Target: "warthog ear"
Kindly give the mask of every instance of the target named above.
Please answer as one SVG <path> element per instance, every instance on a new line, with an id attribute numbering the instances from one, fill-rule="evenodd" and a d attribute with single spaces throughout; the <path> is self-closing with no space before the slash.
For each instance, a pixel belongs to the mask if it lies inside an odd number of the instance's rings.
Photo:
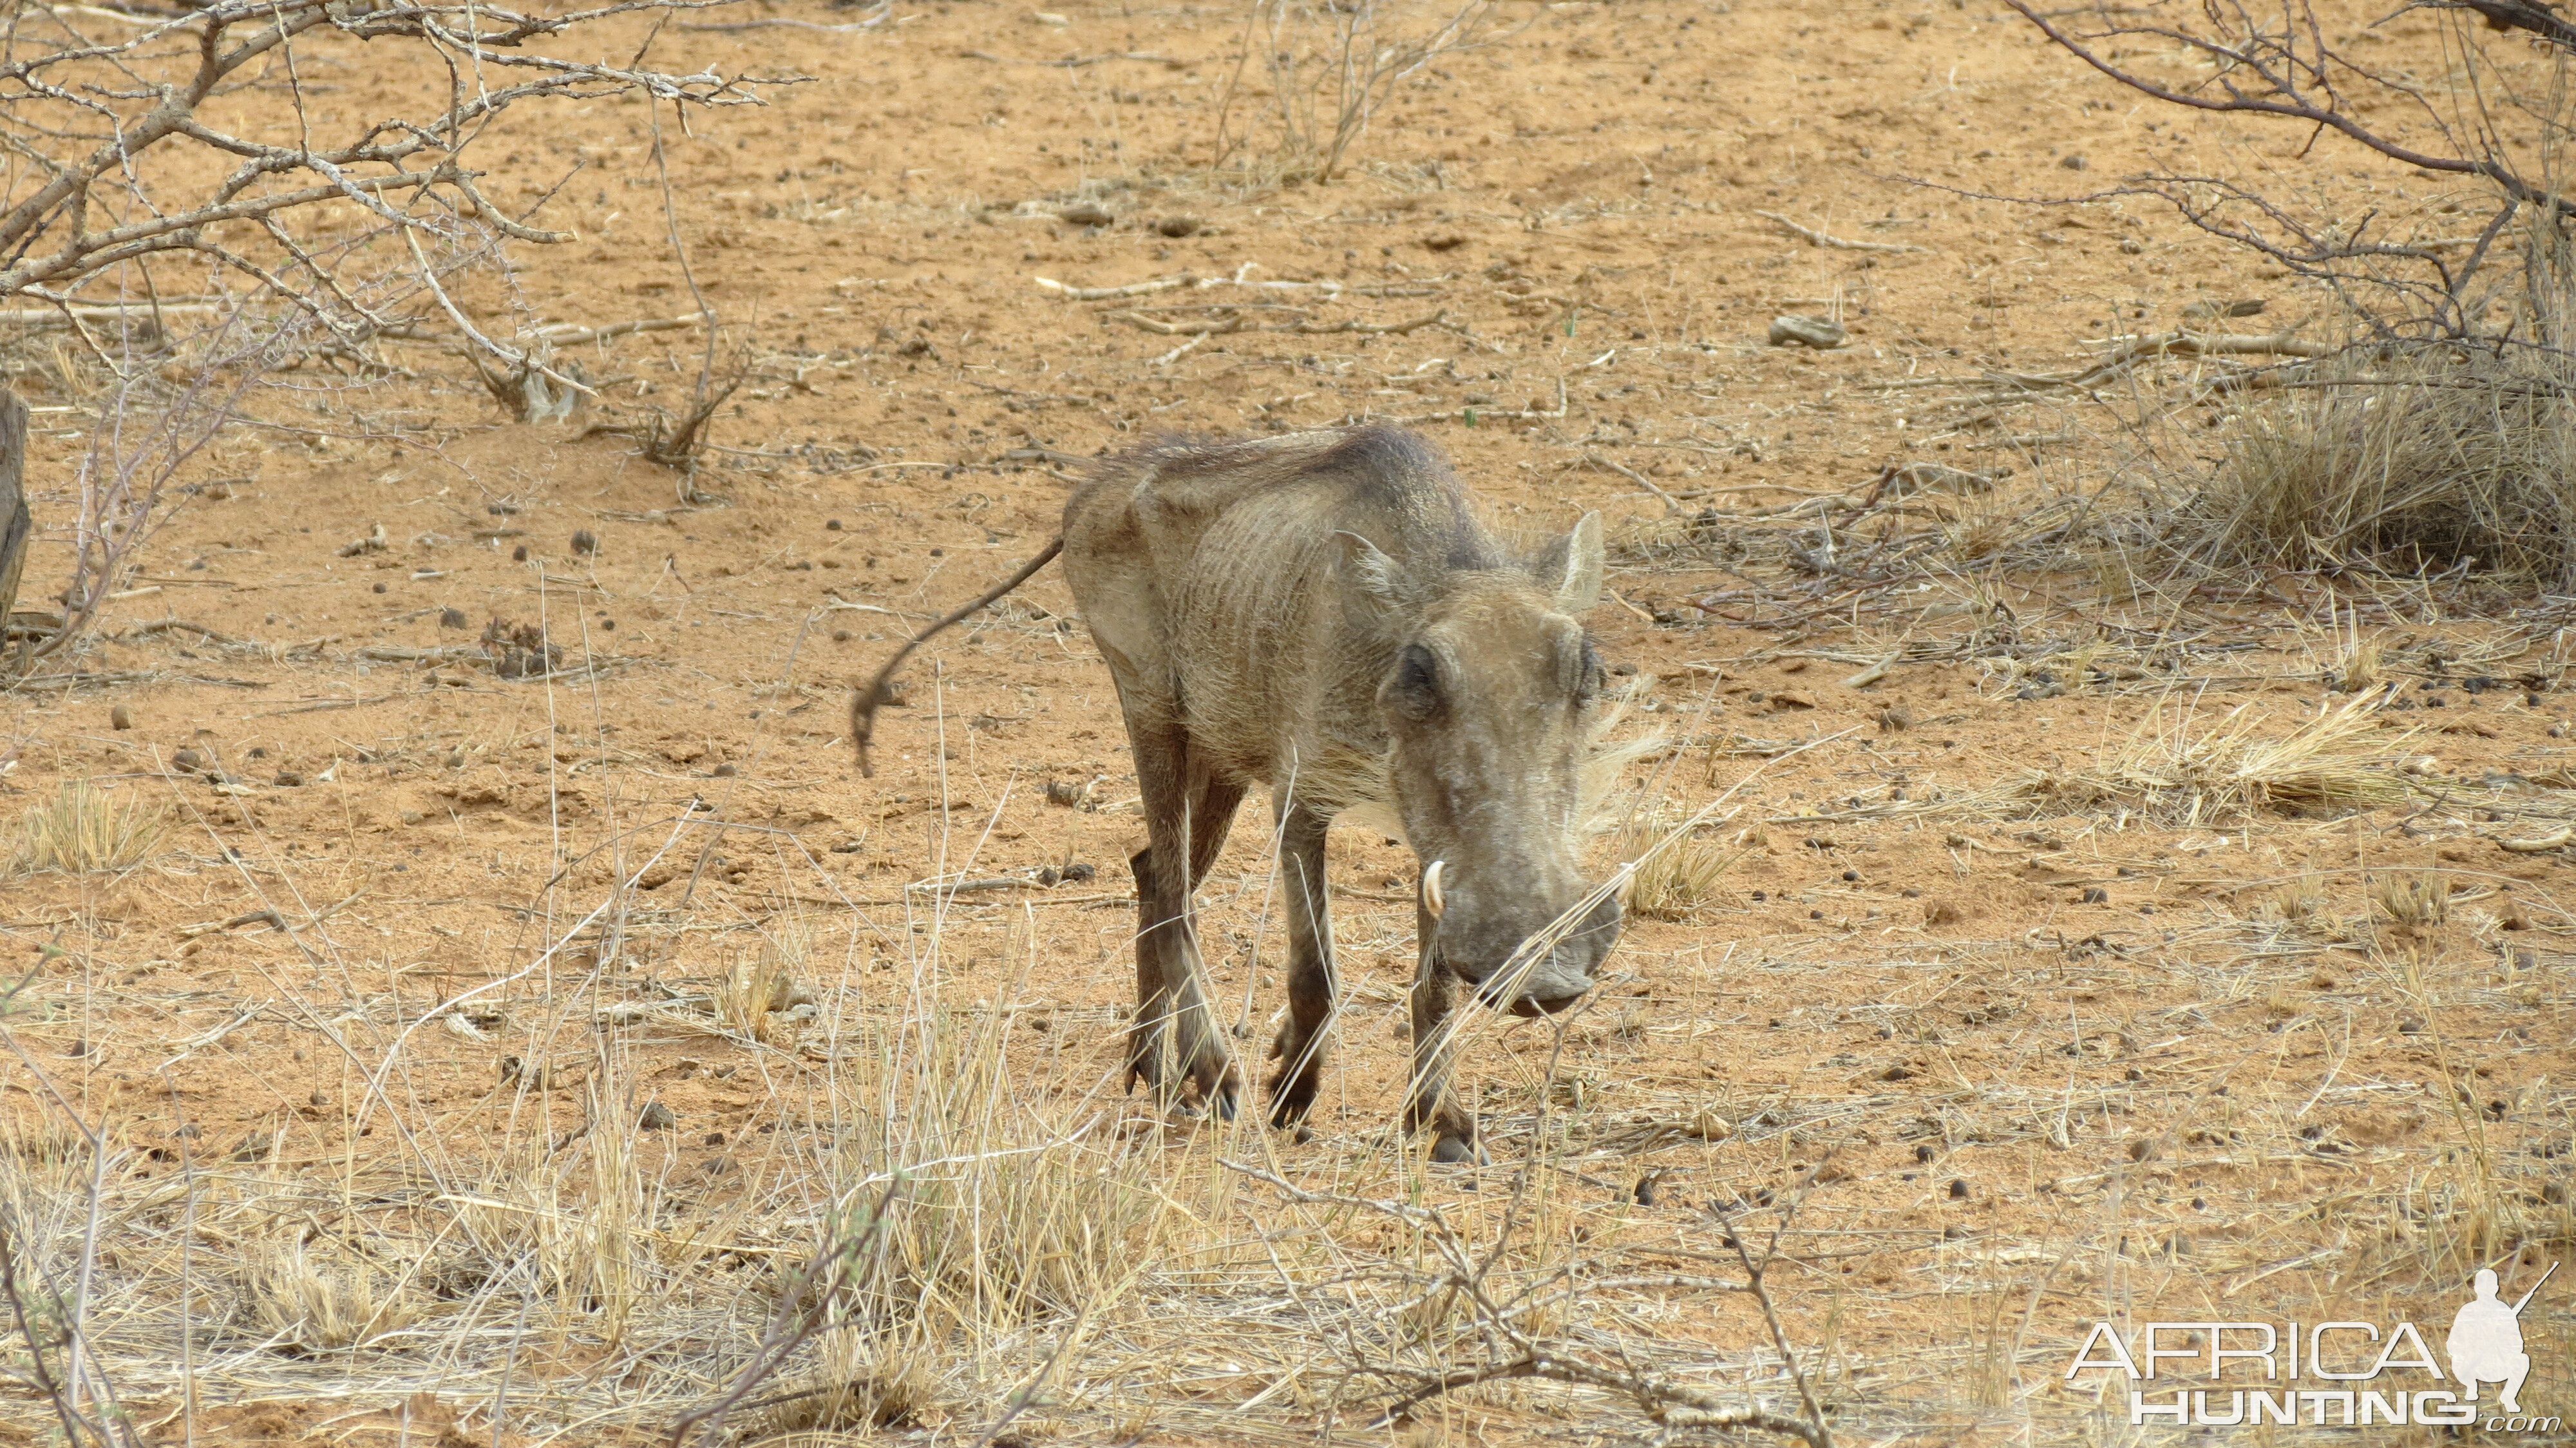
<path id="1" fill-rule="evenodd" d="M 1337 575 L 1364 596 L 1380 604 L 1399 604 L 1403 598 L 1403 581 L 1398 564 L 1368 539 L 1352 532 L 1338 530 L 1333 539 L 1342 549 L 1336 565 Z"/>
<path id="2" fill-rule="evenodd" d="M 1568 534 L 1550 543 L 1531 561 L 1530 570 L 1537 583 L 1553 593 L 1557 609 L 1570 615 L 1583 615 L 1599 603 L 1604 577 L 1604 545 L 1598 512 L 1586 513 Z"/>

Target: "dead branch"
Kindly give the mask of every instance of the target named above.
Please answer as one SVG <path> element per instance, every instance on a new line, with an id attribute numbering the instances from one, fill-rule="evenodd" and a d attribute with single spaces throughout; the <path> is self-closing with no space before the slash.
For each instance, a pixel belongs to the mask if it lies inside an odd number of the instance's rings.
<path id="1" fill-rule="evenodd" d="M 2249 21 L 2241 31 L 2211 36 L 2169 26 L 2113 24 L 2080 36 L 2025 0 L 2004 0 L 2051 41 L 2112 80 L 2161 102 L 2203 111 L 2271 116 L 2334 132 L 2390 159 L 2426 170 L 2487 178 L 2518 202 L 2546 207 L 2562 216 L 2576 216 L 2576 202 L 2520 174 L 2493 156 L 2442 155 L 2399 144 L 2356 118 L 2336 91 L 2338 73 L 2394 89 L 2368 69 L 2346 60 L 2322 42 L 2324 27 L 2311 16 L 2294 13 L 2277 32 L 2262 30 Z M 2114 40 L 2158 40 L 2206 58 L 2220 67 L 2214 83 L 2225 95 L 2212 96 L 2176 88 L 2114 62 L 2089 42 Z M 2454 0 L 2460 8 L 2476 9 L 2495 25 L 2498 12 L 2537 10 L 2508 0 Z"/>
<path id="2" fill-rule="evenodd" d="M 1770 220 L 1807 239 L 1812 245 L 1838 249 L 1892 253 L 1929 252 L 1929 248 L 1914 245 L 1845 239 L 1801 225 L 1788 217 L 1771 211 L 1757 210 L 1754 214 Z"/>

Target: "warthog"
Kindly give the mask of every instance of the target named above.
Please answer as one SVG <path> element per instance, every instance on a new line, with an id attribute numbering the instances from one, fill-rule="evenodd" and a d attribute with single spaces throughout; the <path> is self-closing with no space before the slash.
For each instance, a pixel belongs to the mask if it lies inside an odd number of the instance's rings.
<path id="1" fill-rule="evenodd" d="M 1596 514 L 1525 559 L 1510 556 L 1473 516 L 1467 492 L 1432 445 L 1398 428 L 1365 427 L 1240 442 L 1165 441 L 1102 461 L 1069 501 L 1062 538 L 1012 580 L 921 634 L 857 698 L 852 722 L 863 768 L 875 704 L 910 647 L 1009 591 L 1061 551 L 1073 594 L 1115 682 L 1136 765 L 1149 843 L 1131 859 L 1139 894 L 1138 1007 L 1130 1032 L 1129 1077 L 1231 1113 L 1241 1081 L 1204 991 L 1191 892 L 1215 861 L 1247 789 L 1268 785 L 1276 816 L 1288 929 L 1290 1011 L 1274 1045 L 1273 1124 L 1294 1125 L 1313 1105 L 1337 993 L 1324 864 L 1327 827 L 1345 811 L 1402 834 L 1420 860 L 1408 1126 L 1434 1128 L 1438 1160 L 1478 1159 L 1476 1124 L 1448 1090 L 1450 1014 L 1461 987 L 1488 1005 L 1530 1016 L 1562 1010 L 1587 992 L 1620 927 L 1616 899 L 1585 882 L 1577 860 L 1602 666 L 1579 618 L 1600 596 L 1604 553 Z"/>

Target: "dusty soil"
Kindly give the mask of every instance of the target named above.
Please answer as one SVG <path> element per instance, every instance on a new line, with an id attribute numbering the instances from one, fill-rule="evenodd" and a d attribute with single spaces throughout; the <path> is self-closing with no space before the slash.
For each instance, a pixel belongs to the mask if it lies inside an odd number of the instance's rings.
<path id="1" fill-rule="evenodd" d="M 173 1240 L 151 1183 L 208 1176 L 297 1187 L 299 1206 L 206 1252 L 297 1229 L 438 1235 L 431 1214 L 369 1217 L 370 1182 L 414 1171 L 464 1193 L 484 1165 L 649 1099 L 670 1123 L 634 1139 L 670 1210 L 792 1243 L 786 1204 L 847 1106 L 817 1087 L 846 1021 L 924 992 L 1005 1018 L 1034 1078 L 1079 1098 L 1116 1072 L 1136 788 L 1106 676 L 1054 572 L 924 654 L 862 780 L 845 733 L 847 693 L 909 630 L 1009 573 L 1047 541 L 1078 460 L 1164 431 L 1257 432 L 1395 418 L 1432 436 L 1505 522 L 1536 535 L 1598 508 L 1613 525 L 1613 596 L 1591 620 L 1644 728 L 1673 741 L 1635 772 L 1645 815 L 1671 822 L 1734 790 L 1705 844 L 1735 857 L 1708 904 L 1632 924 L 1598 1004 L 1563 1025 L 1493 1025 L 1467 1057 L 1501 1166 L 1422 1173 L 1384 1138 L 1402 1078 L 1413 860 L 1384 840 L 1337 832 L 1334 880 L 1351 1002 L 1314 1138 L 1229 1137 L 1289 1180 L 1484 1211 L 1543 1142 L 1553 1233 L 1619 1242 L 1643 1284 L 1586 1301 L 1722 1389 L 1796 1407 L 1751 1299 L 1686 1281 L 1740 1275 L 1715 1210 L 1798 1208 L 1769 1280 L 1847 1442 L 2084 1441 L 2121 1435 L 2123 1383 L 2062 1372 L 2092 1321 L 2446 1320 L 2482 1264 L 2517 1295 L 2568 1248 L 2570 958 L 2564 858 L 2499 849 L 2570 816 L 2558 616 L 2448 586 L 2257 578 L 2165 588 L 2037 536 L 2150 481 L 2102 408 L 2074 398 L 1975 411 L 1892 381 L 2078 365 L 2088 339 L 2182 324 L 2195 304 L 2265 300 L 2264 327 L 2328 326 L 2328 303 L 2135 197 L 2040 209 L 1965 194 L 2078 195 L 2155 161 L 2244 167 L 2394 212 L 2437 209 L 2449 184 L 2284 132 L 2220 129 L 2144 109 L 1985 7 L 1747 4 L 1547 5 L 1400 89 L 1332 184 L 1262 184 L 1209 158 L 1244 29 L 1231 11 L 935 4 L 846 31 L 858 13 L 779 5 L 676 21 L 654 53 L 800 72 L 815 82 L 664 134 L 685 275 L 668 239 L 648 111 L 609 103 L 512 140 L 518 185 L 582 240 L 523 252 L 515 288 L 533 319 L 596 326 L 710 307 L 750 375 L 718 420 L 695 502 L 610 425 L 690 393 L 704 340 L 692 329 L 627 336 L 580 359 L 605 396 L 563 426 L 502 424 L 468 377 L 356 386 L 222 439 L 91 646 L 0 699 L 9 815 L 83 779 L 169 814 L 161 846 L 137 869 L 0 886 L 0 961 L 33 974 L 5 1021 L 12 1149 L 56 1161 L 75 1113 L 112 1142 L 121 1225 L 100 1272 L 141 1303 Z M 492 1407 L 508 1364 L 479 1345 L 291 1356 L 241 1325 L 205 1328 L 199 1441 L 550 1441 L 662 1431 L 689 1394 L 615 1404 L 592 1370 L 622 1350 L 569 1333 L 517 1363 L 522 1399 Z M 1612 1441 L 1657 1431 L 1614 1394 L 1522 1384 L 1466 1390 L 1396 1430 L 1371 1427 L 1370 1382 L 1299 1379 L 1289 1347 L 1159 1341 L 1128 1324 L 1058 1379 L 1029 1431 L 1081 1440 L 1312 1439 L 1338 1390 L 1337 1436 Z M 2388 762 L 2423 755 L 2403 803 L 2175 818 L 1995 794 L 2028 770 L 2077 770 L 2140 732 L 2286 731 L 2330 704 L 2336 626 L 2380 637 L 2410 706 L 2369 730 Z M 1903 526 L 1939 542 L 1894 586 L 1785 566 L 1806 537 L 1775 511 L 1918 460 L 2010 476 L 1996 493 L 1925 495 Z M 1254 1047 L 1280 997 L 1261 816 L 1248 813 L 1206 895 L 1216 992 Z M 17 378 L 39 408 L 30 595 L 57 572 L 84 402 L 31 366 Z M 764 1031 L 673 1025 L 782 936 L 816 1008 Z M 866 1437 L 981 1434 L 1014 1373 L 944 1366 L 933 1408 Z M 102 1348 L 178 1442 L 176 1338 L 147 1323 Z M 2573 1415 L 2565 1275 L 2524 1318 L 2542 1410 Z M 1777 313 L 1838 313 L 1851 341 L 1830 352 L 1765 344 Z M 2379 27 L 2387 60 L 2439 72 L 2430 16 Z M 2449 895 L 2443 920 L 2395 921 L 2382 885 L 2421 876 Z M 1232 1322 L 1174 1276 L 1147 1316 Z M 1085 302 L 1041 281 L 1101 289 L 1185 276 L 1193 286 Z M 558 651 L 551 672 L 483 634 L 497 620 Z M 1227 1227 L 1257 1234 L 1281 1206 L 1247 1183 Z M 0 1442 L 42 1428 L 36 1400 L 0 1398 Z M 1878 250 L 1813 245 L 1763 212 Z"/>

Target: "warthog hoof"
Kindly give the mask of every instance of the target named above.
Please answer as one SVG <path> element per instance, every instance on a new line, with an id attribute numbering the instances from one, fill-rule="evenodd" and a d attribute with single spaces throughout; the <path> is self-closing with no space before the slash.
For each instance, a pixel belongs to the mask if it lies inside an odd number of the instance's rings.
<path id="1" fill-rule="evenodd" d="M 1471 1140 L 1444 1131 L 1436 1139 L 1431 1154 L 1433 1162 L 1444 1164 L 1470 1164 L 1478 1166 L 1491 1166 L 1491 1159 L 1481 1146 Z"/>

